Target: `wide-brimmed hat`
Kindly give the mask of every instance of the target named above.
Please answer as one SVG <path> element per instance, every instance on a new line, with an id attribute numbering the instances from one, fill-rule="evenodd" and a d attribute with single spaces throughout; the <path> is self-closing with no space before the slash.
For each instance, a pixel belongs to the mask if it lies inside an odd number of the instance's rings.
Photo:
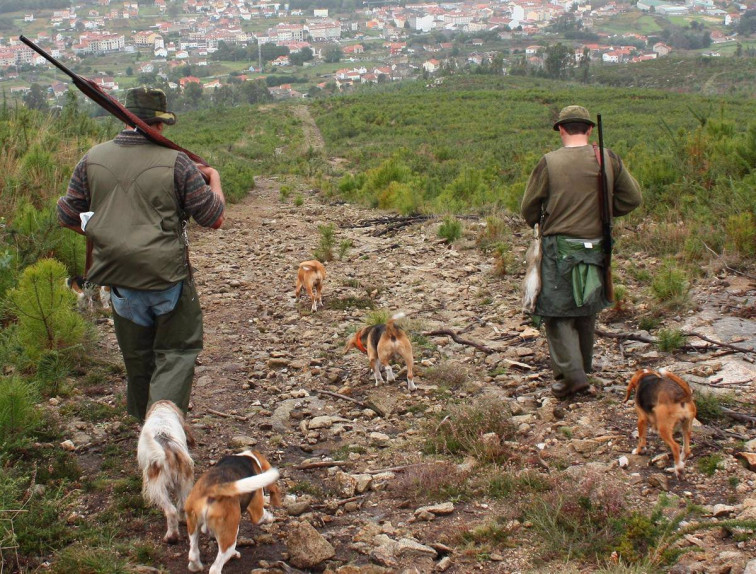
<path id="1" fill-rule="evenodd" d="M 130 111 L 146 122 L 152 123 L 159 121 L 172 126 L 176 121 L 175 113 L 167 111 L 167 102 L 165 93 L 160 89 L 142 86 L 140 87 L 131 89 L 127 92 L 125 107 Z"/>
<path id="2" fill-rule="evenodd" d="M 586 108 L 576 105 L 570 105 L 562 109 L 559 114 L 558 119 L 553 126 L 554 131 L 558 131 L 560 125 L 572 123 L 583 123 L 592 126 L 596 126 L 595 122 L 591 120 L 590 114 Z"/>

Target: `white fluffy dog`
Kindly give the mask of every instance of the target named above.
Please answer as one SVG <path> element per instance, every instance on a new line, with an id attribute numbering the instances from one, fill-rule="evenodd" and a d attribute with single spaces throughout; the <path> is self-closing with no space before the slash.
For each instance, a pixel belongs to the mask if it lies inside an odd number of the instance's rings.
<path id="1" fill-rule="evenodd" d="M 188 450 L 188 444 L 194 446 L 194 440 L 186 425 L 182 411 L 170 400 L 162 400 L 154 403 L 149 410 L 139 438 L 137 457 L 143 477 L 142 493 L 146 502 L 162 509 L 166 517 L 167 531 L 163 539 L 165 543 L 174 544 L 179 541 L 179 513 L 183 514 L 184 503 L 194 483 L 194 464 Z"/>

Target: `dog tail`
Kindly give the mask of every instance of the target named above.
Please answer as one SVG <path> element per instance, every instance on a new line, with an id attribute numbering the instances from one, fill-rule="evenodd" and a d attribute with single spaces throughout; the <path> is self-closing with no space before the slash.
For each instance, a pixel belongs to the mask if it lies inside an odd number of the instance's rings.
<path id="1" fill-rule="evenodd" d="M 394 321 L 399 320 L 407 316 L 404 312 L 396 312 L 386 323 L 386 332 L 392 339 L 396 339 L 399 333 L 398 328 L 394 325 Z"/>
<path id="2" fill-rule="evenodd" d="M 215 485 L 208 490 L 207 497 L 237 496 L 241 494 L 253 492 L 274 483 L 279 477 L 278 469 L 271 468 L 260 474 L 242 479 L 232 482 L 228 482 Z"/>
<path id="3" fill-rule="evenodd" d="M 659 372 L 661 376 L 665 377 L 679 385 L 685 392 L 688 396 L 692 396 L 692 391 L 688 383 L 678 376 L 670 372 L 666 368 L 662 368 Z"/>
<path id="4" fill-rule="evenodd" d="M 649 369 L 639 369 L 634 375 L 631 379 L 628 385 L 627 389 L 626 396 L 623 402 L 627 402 L 630 398 L 633 392 L 638 386 L 642 378 L 648 375 L 653 374 L 658 376 L 658 374 L 653 371 Z"/>

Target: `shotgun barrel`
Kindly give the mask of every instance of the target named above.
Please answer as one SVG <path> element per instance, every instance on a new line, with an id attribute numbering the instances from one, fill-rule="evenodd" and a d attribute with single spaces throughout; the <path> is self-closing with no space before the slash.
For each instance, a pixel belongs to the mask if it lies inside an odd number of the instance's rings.
<path id="1" fill-rule="evenodd" d="M 68 68 L 32 41 L 21 34 L 19 40 L 43 57 L 72 79 L 74 85 L 85 95 L 109 113 L 124 123 L 138 130 L 148 139 L 157 145 L 185 153 L 191 160 L 205 166 L 209 165 L 203 158 L 171 141 L 127 109 L 116 99 L 108 94 L 94 82 L 77 74 Z"/>
<path id="2" fill-rule="evenodd" d="M 611 265 L 613 245 L 612 232 L 612 214 L 611 197 L 606 172 L 604 148 L 602 119 L 601 114 L 597 114 L 597 125 L 600 155 L 599 194 L 602 224 L 602 241 L 604 253 L 604 265 L 603 269 L 604 277 L 604 286 L 605 298 L 610 302 L 614 302 L 614 294 Z"/>

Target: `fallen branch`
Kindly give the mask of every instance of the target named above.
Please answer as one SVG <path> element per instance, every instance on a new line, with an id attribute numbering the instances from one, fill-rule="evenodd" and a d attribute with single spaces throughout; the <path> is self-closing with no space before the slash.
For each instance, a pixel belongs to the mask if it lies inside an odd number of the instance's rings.
<path id="1" fill-rule="evenodd" d="M 315 392 L 325 394 L 331 396 L 354 403 L 360 406 L 360 407 L 369 409 L 375 412 L 380 416 L 384 418 L 385 413 L 373 405 L 364 402 L 342 394 L 320 389 L 316 389 Z"/>
<path id="2" fill-rule="evenodd" d="M 332 508 L 335 502 L 336 507 L 345 505 L 350 502 L 354 502 L 363 499 L 370 494 L 363 494 L 348 498 L 335 501 L 328 503 L 316 504 L 311 507 L 316 508 L 314 509 Z"/>
<path id="3" fill-rule="evenodd" d="M 753 416 L 742 413 L 737 412 L 725 407 L 721 407 L 722 412 L 729 417 L 735 420 L 743 422 L 756 423 L 756 416 Z"/>
<path id="4" fill-rule="evenodd" d="M 207 408 L 207 412 L 225 418 L 232 418 L 236 420 L 243 421 L 247 421 L 250 419 L 246 416 L 238 415 L 234 414 L 221 412 L 213 409 Z"/>
<path id="5" fill-rule="evenodd" d="M 381 469 L 371 470 L 365 470 L 364 472 L 371 475 L 384 473 L 385 472 L 399 472 L 415 466 L 419 466 L 427 463 L 412 463 L 412 464 L 390 467 Z"/>
<path id="6" fill-rule="evenodd" d="M 327 468 L 335 466 L 343 466 L 351 464 L 350 462 L 346 461 L 314 461 L 312 462 L 306 463 L 293 467 L 294 469 L 299 470 L 306 470 L 318 468 Z"/>
<path id="7" fill-rule="evenodd" d="M 425 336 L 448 336 L 457 343 L 473 347 L 487 354 L 491 354 L 495 351 L 481 344 L 462 338 L 456 333 L 447 329 L 441 329 L 422 333 Z"/>
<path id="8" fill-rule="evenodd" d="M 603 337 L 621 340 L 630 340 L 657 345 L 659 340 L 630 333 L 614 333 L 596 328 L 595 333 Z M 738 346 L 713 340 L 705 336 L 695 332 L 681 332 L 681 335 L 687 338 L 696 337 L 703 340 L 716 347 L 727 348 L 740 353 L 756 353 L 756 350 Z M 707 347 L 699 347 L 692 345 L 684 345 L 680 347 L 681 350 L 701 352 Z"/>

